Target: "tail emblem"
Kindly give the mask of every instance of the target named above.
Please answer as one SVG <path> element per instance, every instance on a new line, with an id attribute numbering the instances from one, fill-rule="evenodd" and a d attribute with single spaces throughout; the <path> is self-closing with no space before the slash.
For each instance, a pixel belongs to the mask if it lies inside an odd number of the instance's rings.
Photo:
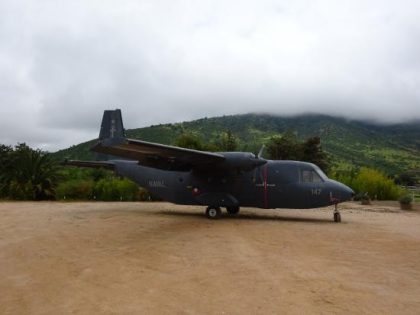
<path id="1" fill-rule="evenodd" d="M 115 119 L 112 119 L 111 121 L 111 125 L 110 132 L 111 138 L 114 138 L 114 134 L 116 130 L 117 131 L 116 127 L 115 126 Z"/>

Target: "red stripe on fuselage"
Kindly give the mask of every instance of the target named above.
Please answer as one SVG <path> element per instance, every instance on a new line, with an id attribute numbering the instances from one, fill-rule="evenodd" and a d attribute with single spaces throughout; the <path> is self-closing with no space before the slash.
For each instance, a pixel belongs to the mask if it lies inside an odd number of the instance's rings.
<path id="1" fill-rule="evenodd" d="M 267 163 L 264 167 L 264 208 L 268 208 L 268 195 L 267 184 L 268 172 L 268 168 Z"/>

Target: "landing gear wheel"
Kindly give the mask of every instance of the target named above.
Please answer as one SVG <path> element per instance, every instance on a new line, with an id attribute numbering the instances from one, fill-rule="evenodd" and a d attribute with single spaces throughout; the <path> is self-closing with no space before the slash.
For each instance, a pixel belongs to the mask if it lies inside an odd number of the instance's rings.
<path id="1" fill-rule="evenodd" d="M 341 222 L 341 215 L 339 211 L 338 212 L 338 208 L 337 204 L 335 204 L 334 213 L 334 222 Z"/>
<path id="2" fill-rule="evenodd" d="M 206 214 L 207 218 L 212 219 L 219 219 L 221 216 L 221 211 L 220 207 L 209 206 L 206 210 Z"/>
<path id="3" fill-rule="evenodd" d="M 341 222 L 341 214 L 337 212 L 335 213 L 334 214 L 334 222 Z"/>
<path id="4" fill-rule="evenodd" d="M 237 207 L 226 207 L 227 212 L 231 215 L 235 215 L 239 213 L 240 209 L 240 208 L 236 206 Z"/>

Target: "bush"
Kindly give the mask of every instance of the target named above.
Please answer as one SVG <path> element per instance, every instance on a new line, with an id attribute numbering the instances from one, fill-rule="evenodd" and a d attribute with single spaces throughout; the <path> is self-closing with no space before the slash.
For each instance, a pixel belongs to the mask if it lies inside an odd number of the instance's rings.
<path id="1" fill-rule="evenodd" d="M 364 192 L 360 192 L 356 194 L 353 199 L 356 201 L 369 201 L 370 199 L 369 195 L 367 194 L 369 193 Z"/>
<path id="2" fill-rule="evenodd" d="M 388 178 L 382 173 L 374 169 L 365 168 L 361 168 L 359 174 L 352 181 L 351 186 L 356 192 L 361 193 L 366 193 L 370 196 L 376 199 L 381 200 L 396 200 L 401 194 L 401 190 L 392 180 Z"/>
<path id="3" fill-rule="evenodd" d="M 33 185 L 31 181 L 25 182 L 20 182 L 16 180 L 11 180 L 8 186 L 8 197 L 13 200 L 29 200 L 34 199 L 33 196 Z"/>
<path id="4" fill-rule="evenodd" d="M 140 198 L 138 185 L 133 182 L 127 179 L 111 178 L 113 179 L 102 179 L 97 182 L 94 187 L 94 194 L 97 200 L 110 201 L 115 201 L 119 200 L 128 201 L 133 201 L 141 199 Z"/>
<path id="5" fill-rule="evenodd" d="M 146 190 L 142 192 L 136 184 L 128 179 L 110 178 L 103 178 L 96 182 L 92 180 L 85 180 L 75 179 L 60 183 L 56 189 L 57 199 L 76 200 L 91 200 L 93 199 L 105 201 L 119 201 L 121 200 L 126 201 L 149 200 L 149 196 Z"/>
<path id="6" fill-rule="evenodd" d="M 380 200 L 397 200 L 402 193 L 402 189 L 394 183 L 394 181 L 390 179 L 384 174 L 377 170 L 363 167 L 364 168 L 358 169 L 354 168 L 349 170 L 332 173 L 330 177 L 341 182 L 352 188 L 356 193 L 355 200 L 363 200 L 363 196 Z"/>
<path id="7" fill-rule="evenodd" d="M 87 200 L 92 199 L 93 195 L 93 191 L 94 183 L 92 180 L 70 180 L 59 184 L 56 190 L 56 199 L 81 200 Z"/>
<path id="8" fill-rule="evenodd" d="M 399 202 L 402 204 L 408 205 L 412 203 L 413 199 L 411 195 L 410 194 L 406 194 L 401 197 L 400 196 Z"/>
<path id="9" fill-rule="evenodd" d="M 150 194 L 146 189 L 140 187 L 139 190 L 138 197 L 139 199 L 137 200 L 142 201 L 149 201 L 154 200 Z"/>

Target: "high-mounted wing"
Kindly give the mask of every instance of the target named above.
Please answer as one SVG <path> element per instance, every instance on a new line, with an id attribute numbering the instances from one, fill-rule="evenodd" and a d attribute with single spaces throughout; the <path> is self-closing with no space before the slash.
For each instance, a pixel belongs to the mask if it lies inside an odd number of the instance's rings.
<path id="1" fill-rule="evenodd" d="M 142 165 L 167 170 L 189 170 L 193 168 L 198 168 L 205 165 L 222 163 L 226 158 L 220 154 L 189 149 L 125 138 L 125 135 L 122 118 L 121 111 L 117 109 L 115 110 L 108 110 L 104 111 L 99 137 L 99 141 L 91 148 L 94 152 L 100 153 L 101 157 L 114 159 L 118 157 L 137 161 Z"/>
<path id="2" fill-rule="evenodd" d="M 137 140 L 122 138 L 110 138 L 101 140 L 91 148 L 96 152 L 138 161 L 141 165 L 168 170 L 188 170 L 192 168 L 198 168 L 212 164 L 216 165 L 225 161 L 225 157 L 221 154 L 195 150 L 160 144 Z"/>
<path id="3" fill-rule="evenodd" d="M 233 152 L 215 153 L 172 146 L 125 138 L 125 134 L 120 110 L 105 110 L 103 117 L 98 141 L 91 149 L 98 153 L 99 159 L 106 159 L 111 161 L 107 162 L 96 162 L 70 161 L 66 164 L 75 166 L 88 167 L 103 167 L 112 169 L 115 168 L 112 160 L 120 158 L 137 161 L 141 165 L 155 168 L 165 170 L 188 171 L 194 169 L 207 172 L 216 170 L 231 171 L 248 171 L 253 169 L 266 163 L 266 160 L 251 153 L 243 152 Z"/>
<path id="4" fill-rule="evenodd" d="M 61 165 L 68 166 L 84 167 L 89 168 L 101 168 L 103 169 L 114 170 L 116 165 L 111 162 L 105 161 L 89 161 L 71 160 L 65 160 Z"/>

